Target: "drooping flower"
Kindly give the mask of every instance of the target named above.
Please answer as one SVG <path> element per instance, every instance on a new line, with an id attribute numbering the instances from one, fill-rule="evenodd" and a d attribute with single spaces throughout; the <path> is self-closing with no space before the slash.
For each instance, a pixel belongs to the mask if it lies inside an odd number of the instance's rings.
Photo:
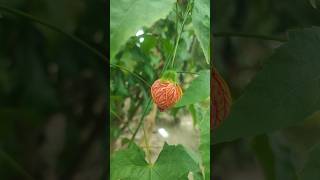
<path id="1" fill-rule="evenodd" d="M 181 98 L 183 94 L 181 87 L 177 84 L 177 74 L 176 72 L 172 70 L 167 70 L 161 78 L 155 81 L 151 87 L 151 95 L 154 102 L 158 107 L 160 111 L 164 111 L 174 106 Z"/>
<path id="2" fill-rule="evenodd" d="M 215 68 L 211 68 L 211 84 L 210 95 L 211 103 L 210 124 L 211 128 L 217 128 L 228 115 L 230 111 L 232 100 L 229 88 L 225 81 L 223 79 Z"/>

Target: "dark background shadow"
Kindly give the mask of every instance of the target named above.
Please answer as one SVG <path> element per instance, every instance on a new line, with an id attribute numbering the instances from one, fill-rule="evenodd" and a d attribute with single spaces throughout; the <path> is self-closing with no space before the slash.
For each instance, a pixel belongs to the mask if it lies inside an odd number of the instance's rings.
<path id="1" fill-rule="evenodd" d="M 13 14 L 5 12 L 0 9 L 0 179 L 6 180 L 25 179 L 31 176 L 35 179 L 44 179 L 53 180 L 57 179 L 97 180 L 106 178 L 107 160 L 106 130 L 106 95 L 107 79 L 106 72 L 107 62 L 97 56 L 84 47 L 62 34 Z M 39 1 L 29 0 L 0 0 L 0 4 L 26 12 L 60 28 L 67 33 L 72 34 L 87 42 L 91 46 L 97 49 L 102 53 L 106 53 L 107 46 L 106 29 L 106 3 L 102 0 L 43 0 Z"/>

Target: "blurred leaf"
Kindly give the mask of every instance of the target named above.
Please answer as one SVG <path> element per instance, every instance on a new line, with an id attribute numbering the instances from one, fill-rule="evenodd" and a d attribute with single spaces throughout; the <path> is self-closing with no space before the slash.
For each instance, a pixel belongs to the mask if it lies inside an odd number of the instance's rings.
<path id="1" fill-rule="evenodd" d="M 208 98 L 209 98 L 210 94 L 210 71 L 208 70 L 203 70 L 199 72 L 199 76 L 191 82 L 191 84 L 189 88 L 185 91 L 181 100 L 177 103 L 175 107 L 179 107 L 188 105 L 203 101 Z"/>
<path id="2" fill-rule="evenodd" d="M 272 147 L 273 155 L 274 153 L 276 175 L 276 179 L 279 180 L 288 179 L 293 180 L 297 180 L 297 174 L 295 164 L 297 160 L 297 155 L 295 154 L 295 150 L 283 137 L 280 133 L 273 133 L 273 134 L 269 136 Z"/>
<path id="3" fill-rule="evenodd" d="M 135 34 L 138 30 L 144 26 L 151 26 L 153 23 L 162 18 L 165 18 L 173 8 L 174 0 L 161 0 L 163 1 L 155 0 L 111 0 L 110 5 L 110 21 L 110 45 L 111 43 L 110 52 L 110 56 L 112 60 L 121 47 L 126 42 L 129 37 Z"/>
<path id="4" fill-rule="evenodd" d="M 210 0 L 195 0 L 194 3 L 193 11 L 192 16 L 192 23 L 194 27 L 196 36 L 199 41 L 205 57 L 208 64 L 209 64 L 210 60 Z"/>
<path id="5" fill-rule="evenodd" d="M 151 49 L 156 46 L 157 40 L 154 36 L 149 35 L 145 35 L 144 37 L 143 35 L 144 40 L 141 44 L 141 48 L 144 53 L 147 54 L 148 54 Z"/>
<path id="6" fill-rule="evenodd" d="M 126 179 L 139 180 L 152 180 L 175 179 L 187 179 L 188 172 L 195 171 L 199 168 L 197 164 L 192 157 L 188 154 L 183 146 L 179 145 L 169 145 L 165 143 L 163 149 L 160 154 L 158 158 L 154 164 L 148 164 L 145 160 L 145 156 L 143 150 L 134 144 L 127 149 L 116 152 L 113 156 L 111 160 L 111 180 Z"/>
<path id="7" fill-rule="evenodd" d="M 214 128 L 218 127 L 221 123 L 229 114 L 232 101 L 231 94 L 229 88 L 227 84 L 215 68 L 212 68 L 211 73 L 211 81 L 210 85 L 211 97 L 211 116 L 212 118 L 210 119 L 211 123 L 211 127 L 215 127 Z"/>
<path id="8" fill-rule="evenodd" d="M 317 1 L 319 0 L 309 0 L 309 1 L 313 8 L 317 9 Z"/>
<path id="9" fill-rule="evenodd" d="M 136 64 L 137 66 L 137 61 L 134 56 L 133 56 L 131 52 L 126 51 L 122 56 L 121 59 L 122 63 L 123 61 L 124 67 L 125 67 L 129 70 L 133 72 L 135 68 Z M 125 72 L 126 74 L 129 72 Z"/>
<path id="10" fill-rule="evenodd" d="M 231 113 L 221 126 L 216 130 L 215 139 L 215 143 L 217 143 L 234 140 L 238 138 L 252 136 L 259 134 L 271 132 L 275 130 L 294 125 L 302 121 L 308 116 L 320 108 L 319 94 L 320 90 L 320 80 L 319 76 L 320 62 L 318 57 L 320 44 L 320 29 L 316 27 L 302 30 L 296 30 L 289 33 L 289 42 L 280 47 L 270 58 L 263 69 L 249 85 L 244 93 L 231 108 Z M 239 124 L 246 124 L 240 129 Z"/>
<path id="11" fill-rule="evenodd" d="M 318 180 L 320 176 L 320 144 L 317 144 L 311 149 L 309 153 L 308 158 L 302 170 L 299 175 L 299 179 L 302 180 Z"/>
<path id="12" fill-rule="evenodd" d="M 255 155 L 261 165 L 265 175 L 266 179 L 267 180 L 274 180 L 276 179 L 275 170 L 275 159 L 272 148 L 270 144 L 269 137 L 266 135 L 259 135 L 254 138 L 251 144 L 253 149 L 255 153 Z"/>
<path id="13" fill-rule="evenodd" d="M 202 163 L 204 167 L 205 177 L 205 179 L 210 179 L 210 112 L 208 109 L 207 111 L 205 114 L 205 115 L 200 124 L 200 145 L 199 149 L 201 154 L 202 159 Z"/>

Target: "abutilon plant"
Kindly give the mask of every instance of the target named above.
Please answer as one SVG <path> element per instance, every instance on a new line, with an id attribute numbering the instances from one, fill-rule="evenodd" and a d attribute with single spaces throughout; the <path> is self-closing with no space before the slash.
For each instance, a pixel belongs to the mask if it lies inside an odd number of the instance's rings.
<path id="1" fill-rule="evenodd" d="M 214 67 L 212 68 L 211 69 L 211 83 L 210 87 L 211 87 L 210 91 L 211 101 L 210 125 L 211 129 L 213 128 L 217 128 L 228 115 L 230 111 L 232 100 L 229 88 L 227 84 L 216 69 Z"/>
<path id="2" fill-rule="evenodd" d="M 167 70 L 160 79 L 156 80 L 151 87 L 151 95 L 154 103 L 156 104 L 160 111 L 164 111 L 174 106 L 181 98 L 183 94 L 181 87 L 178 85 L 177 80 L 177 73 L 173 70 Z"/>

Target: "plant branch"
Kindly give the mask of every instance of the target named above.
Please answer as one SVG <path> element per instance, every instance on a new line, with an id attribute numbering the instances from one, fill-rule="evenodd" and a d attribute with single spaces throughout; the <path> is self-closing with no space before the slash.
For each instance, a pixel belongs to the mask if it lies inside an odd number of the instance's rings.
<path id="1" fill-rule="evenodd" d="M 213 35 L 215 37 L 236 37 L 249 38 L 253 38 L 267 40 L 282 42 L 285 42 L 289 40 L 287 38 L 275 37 L 270 36 L 266 35 L 252 34 L 243 33 L 231 32 L 214 32 Z"/>
<path id="2" fill-rule="evenodd" d="M 64 35 L 75 42 L 82 46 L 92 53 L 96 55 L 98 57 L 107 62 L 109 62 L 108 58 L 102 53 L 96 49 L 91 46 L 83 40 L 64 31 L 60 28 L 46 22 L 40 19 L 22 11 L 12 8 L 0 4 L 0 10 L 22 17 L 30 21 L 37 23 L 46 27 L 52 30 Z"/>

